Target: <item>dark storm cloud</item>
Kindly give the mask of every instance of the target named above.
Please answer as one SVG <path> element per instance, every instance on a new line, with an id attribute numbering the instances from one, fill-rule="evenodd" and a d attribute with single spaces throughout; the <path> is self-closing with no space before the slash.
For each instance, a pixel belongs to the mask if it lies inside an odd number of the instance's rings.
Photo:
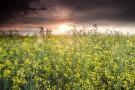
<path id="1" fill-rule="evenodd" d="M 135 17 L 134 19 L 135 13 L 135 5 L 134 7 L 135 1 L 133 0 L 59 0 L 62 6 L 64 6 L 73 10 L 74 10 L 74 14 L 75 13 L 78 11 L 80 11 L 80 13 L 84 13 L 88 15 L 87 16 L 82 18 L 85 19 L 92 19 L 90 18 L 95 19 L 102 19 L 115 20 L 119 20 L 123 21 L 124 20 L 131 21 L 135 21 Z M 95 11 L 94 13 L 91 11 Z"/>
<path id="2" fill-rule="evenodd" d="M 15 18 L 22 13 L 23 13 L 23 15 L 29 14 L 29 11 L 41 10 L 45 10 L 48 8 L 44 7 L 39 8 L 35 7 L 33 7 L 30 5 L 34 2 L 39 2 L 39 0 L 0 0 L 0 24 L 10 19 L 11 18 Z"/>
<path id="3" fill-rule="evenodd" d="M 73 7 L 77 10 L 88 10 L 89 9 L 90 10 L 96 8 L 101 8 L 102 10 L 102 7 L 107 7 L 122 8 L 130 9 L 134 10 L 133 7 L 134 9 L 134 5 L 135 1 L 133 0 L 59 0 L 61 4 L 61 5 L 71 7 Z"/>
<path id="4" fill-rule="evenodd" d="M 112 24 L 111 22 L 122 25 L 125 25 L 122 23 L 134 23 L 135 21 L 135 5 L 134 7 L 135 1 L 133 0 L 40 0 L 40 2 L 36 3 L 31 3 L 36 0 L 20 0 L 21 1 L 28 2 L 26 3 L 21 3 L 19 4 L 11 2 L 13 0 L 5 0 L 6 1 L 10 1 L 11 4 L 6 6 L 8 7 L 4 10 L 6 10 L 4 13 L 8 13 L 4 15 L 2 9 L 0 7 L 0 23 L 2 23 L 10 18 L 9 26 L 13 25 L 12 26 L 16 24 L 20 25 L 23 23 L 24 27 L 29 25 L 30 27 L 35 26 L 41 26 L 39 25 L 47 26 L 50 24 L 55 24 L 70 23 L 79 24 L 88 23 L 92 23 L 101 22 L 97 24 L 101 24 L 104 23 L 109 24 L 107 23 Z M 41 11 L 37 13 L 33 13 L 25 16 L 19 16 L 21 15 L 17 12 L 20 12 L 24 14 L 26 13 L 26 15 L 28 11 L 34 11 L 38 9 L 40 9 L 39 8 L 46 11 Z M 15 7 L 19 9 L 17 9 L 9 10 L 10 7 Z M 3 0 L 1 0 L 0 3 L 2 3 Z M 13 18 L 14 14 L 15 14 L 15 18 Z M 19 0 L 14 0 L 14 1 L 18 1 Z M 11 16 L 12 16 L 12 18 L 8 17 Z M 16 18 L 17 15 L 18 18 Z M 13 12 L 14 12 L 16 13 L 12 13 Z"/>

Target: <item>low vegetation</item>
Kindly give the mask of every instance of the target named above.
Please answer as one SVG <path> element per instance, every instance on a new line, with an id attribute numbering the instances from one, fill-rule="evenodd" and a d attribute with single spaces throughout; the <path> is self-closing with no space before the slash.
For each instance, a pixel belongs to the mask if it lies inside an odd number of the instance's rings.
<path id="1" fill-rule="evenodd" d="M 48 32 L 48 34 L 42 35 L 24 36 L 18 35 L 14 36 L 3 36 L 5 35 L 0 36 L 0 90 L 131 90 L 135 89 L 135 53 L 135 35 L 128 35 L 117 32 L 106 33 L 102 34 L 94 30 L 88 31 L 87 33 L 82 30 L 78 32 L 75 29 L 70 31 L 70 33 L 66 35 L 53 35 Z"/>

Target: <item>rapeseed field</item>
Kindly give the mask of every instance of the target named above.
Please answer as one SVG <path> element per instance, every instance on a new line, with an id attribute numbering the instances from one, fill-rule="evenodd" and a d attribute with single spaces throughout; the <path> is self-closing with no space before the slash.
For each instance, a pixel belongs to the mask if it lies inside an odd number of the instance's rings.
<path id="1" fill-rule="evenodd" d="M 54 35 L 46 36 L 48 35 L 42 36 L 0 36 L 0 90 L 131 90 L 135 89 L 135 35 L 130 35 L 118 33 L 112 34 L 108 34 L 94 33 L 96 34 L 68 35 Z"/>

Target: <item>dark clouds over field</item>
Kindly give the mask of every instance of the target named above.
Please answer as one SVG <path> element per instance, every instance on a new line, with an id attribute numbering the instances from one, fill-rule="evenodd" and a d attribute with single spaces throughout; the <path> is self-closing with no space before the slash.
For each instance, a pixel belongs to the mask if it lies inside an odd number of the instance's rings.
<path id="1" fill-rule="evenodd" d="M 135 30 L 135 26 L 134 28 L 135 22 L 135 1 L 133 0 L 41 0 L 40 2 L 36 3 L 32 3 L 30 6 L 38 8 L 40 7 L 44 7 L 44 5 L 47 9 L 48 10 L 38 11 L 31 13 L 25 16 L 21 15 L 19 15 L 15 18 L 10 18 L 10 20 L 6 22 L 1 23 L 0 25 L 0 29 L 7 29 L 11 28 L 24 29 L 38 29 L 38 26 L 43 26 L 46 28 L 58 29 L 58 26 L 62 24 L 66 24 L 70 26 L 76 25 L 77 26 L 84 24 L 88 25 L 86 26 L 91 26 L 96 23 L 102 28 L 110 28 L 115 27 L 119 29 L 120 28 L 124 30 L 124 29 Z M 1 10 L 0 15 L 2 12 Z"/>

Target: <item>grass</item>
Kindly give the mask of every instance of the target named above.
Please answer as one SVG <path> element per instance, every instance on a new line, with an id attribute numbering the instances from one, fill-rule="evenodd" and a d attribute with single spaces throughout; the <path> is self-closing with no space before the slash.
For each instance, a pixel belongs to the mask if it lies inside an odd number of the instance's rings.
<path id="1" fill-rule="evenodd" d="M 135 66 L 134 68 L 135 62 L 135 35 L 127 35 L 115 32 L 115 34 L 103 34 L 93 32 L 95 33 L 84 34 L 80 34 L 74 33 L 74 35 L 60 35 L 28 36 L 1 36 L 0 39 L 0 89 L 3 90 L 131 90 L 135 89 Z"/>

